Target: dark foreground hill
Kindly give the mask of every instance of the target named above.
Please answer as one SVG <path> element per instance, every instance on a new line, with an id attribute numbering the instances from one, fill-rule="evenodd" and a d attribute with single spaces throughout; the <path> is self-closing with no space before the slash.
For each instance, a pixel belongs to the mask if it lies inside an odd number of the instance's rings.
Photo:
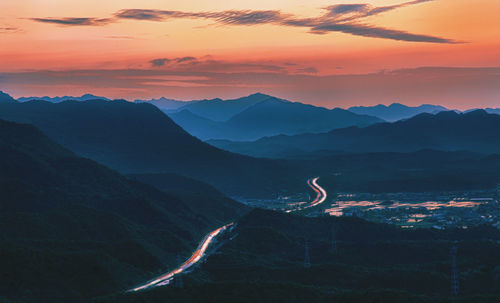
<path id="1" fill-rule="evenodd" d="M 77 157 L 70 151 L 56 144 L 33 126 L 0 120 L 0 269 L 0 301 L 15 302 L 88 302 L 91 297 L 124 290 L 146 280 L 176 264 L 176 255 L 188 256 L 205 233 L 221 224 L 232 220 L 245 211 L 245 207 L 227 198 L 218 203 L 222 195 L 206 185 L 180 179 L 176 181 L 184 186 L 184 192 L 190 194 L 185 198 L 177 192 L 169 193 L 124 177 L 113 171 L 87 159 Z"/>
<path id="2" fill-rule="evenodd" d="M 254 156 L 278 158 L 282 156 L 305 156 L 319 152 L 324 155 L 326 151 L 363 152 L 412 152 L 424 149 L 431 149 L 449 151 L 464 150 L 486 154 L 491 153 L 500 153 L 500 115 L 489 114 L 483 110 L 477 110 L 471 112 L 460 114 L 453 112 L 442 112 L 435 115 L 429 114 L 421 114 L 410 119 L 391 123 L 381 123 L 362 128 L 354 127 L 334 130 L 328 133 L 316 134 L 307 134 L 292 136 L 278 136 L 266 138 L 251 142 L 210 141 L 216 146 L 230 151 Z"/>
<path id="3" fill-rule="evenodd" d="M 203 101 L 182 107 L 181 111 L 168 114 L 172 119 L 190 133 L 203 140 L 212 139 L 226 139 L 239 141 L 254 140 L 267 136 L 272 136 L 282 134 L 291 135 L 310 132 L 315 133 L 329 131 L 333 129 L 351 126 L 365 126 L 384 121 L 373 116 L 359 115 L 343 109 L 337 108 L 331 110 L 297 102 L 293 102 L 262 94 L 256 94 L 234 100 Z M 211 115 L 204 114 L 208 112 L 222 112 L 232 108 L 231 115 L 227 115 L 227 119 L 223 121 L 215 121 L 210 119 Z"/>
<path id="4" fill-rule="evenodd" d="M 52 139 L 80 155 L 94 160 L 111 168 L 127 174 L 136 173 L 177 173 L 207 182 L 232 195 L 269 195 L 288 188 L 301 188 L 304 178 L 277 161 L 255 159 L 221 150 L 205 143 L 187 133 L 156 107 L 148 104 L 135 104 L 124 101 L 91 100 L 81 102 L 67 101 L 56 104 L 42 101 L 31 101 L 23 103 L 12 102 L 0 104 L 0 118 L 13 121 L 33 124 L 38 127 Z"/>
<path id="5" fill-rule="evenodd" d="M 166 297 L 171 302 L 359 302 L 391 302 L 395 303 L 412 302 L 427 303 L 436 302 L 495 302 L 500 299 L 500 260 L 496 257 L 500 252 L 500 231 L 492 227 L 484 226 L 468 229 L 433 230 L 429 229 L 406 230 L 387 225 L 371 223 L 358 218 L 346 217 L 309 218 L 260 210 L 254 210 L 239 221 L 233 240 L 227 242 L 217 254 L 211 255 L 198 271 L 184 278 L 186 288 L 180 289 L 169 287 L 139 294 L 104 297 L 101 302 L 162 302 Z M 458 248 L 457 264 L 459 271 L 460 297 L 450 297 L 450 283 L 451 263 L 450 248 L 456 244 Z M 304 265 L 306 241 L 308 248 L 310 267 Z M 336 241 L 333 247 L 333 236 Z"/>

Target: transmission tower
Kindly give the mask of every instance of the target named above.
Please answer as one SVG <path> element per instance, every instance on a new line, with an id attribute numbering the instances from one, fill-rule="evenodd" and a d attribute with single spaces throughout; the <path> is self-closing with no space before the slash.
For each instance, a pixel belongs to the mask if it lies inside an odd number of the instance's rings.
<path id="1" fill-rule="evenodd" d="M 304 267 L 306 268 L 310 268 L 311 266 L 309 251 L 309 242 L 306 238 L 305 243 L 305 250 L 304 263 Z"/>
<path id="2" fill-rule="evenodd" d="M 459 292 L 458 271 L 456 261 L 457 254 L 457 250 L 458 250 L 456 245 L 453 245 L 450 252 L 452 260 L 451 279 L 451 295 L 453 296 L 457 296 Z"/>
<path id="3" fill-rule="evenodd" d="M 183 288 L 183 286 L 182 273 L 178 273 L 178 274 L 174 276 L 174 286 L 177 288 Z M 182 261 L 180 255 L 177 255 L 176 260 L 177 264 L 179 264 L 180 265 Z"/>

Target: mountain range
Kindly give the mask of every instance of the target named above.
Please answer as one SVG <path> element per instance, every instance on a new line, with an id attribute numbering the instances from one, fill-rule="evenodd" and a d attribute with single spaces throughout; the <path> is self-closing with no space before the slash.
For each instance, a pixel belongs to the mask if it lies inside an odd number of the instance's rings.
<path id="1" fill-rule="evenodd" d="M 175 112 L 167 112 L 172 119 L 191 134 L 203 140 L 212 139 L 226 139 L 239 141 L 254 140 L 264 137 L 282 134 L 292 135 L 309 132 L 325 132 L 337 128 L 352 126 L 364 126 L 384 121 L 376 117 L 355 114 L 343 109 L 337 108 L 331 110 L 297 102 L 293 102 L 258 93 L 249 96 L 231 100 L 209 100 L 190 103 L 180 108 Z"/>
<path id="2" fill-rule="evenodd" d="M 58 103 L 42 101 L 32 101 L 21 103 L 13 101 L 0 103 L 0 118 L 11 121 L 33 124 L 39 128 L 53 140 L 81 156 L 89 158 L 125 174 L 149 174 L 176 173 L 207 182 L 230 195 L 264 195 L 275 194 L 283 189 L 303 186 L 303 176 L 297 171 L 278 161 L 256 159 L 221 150 L 203 142 L 187 133 L 156 107 L 149 104 L 139 104 L 123 101 L 90 100 L 82 102 L 76 101 L 65 101 Z"/>
<path id="3" fill-rule="evenodd" d="M 451 111 L 441 112 L 434 115 L 426 113 L 417 115 L 412 118 L 391 123 L 380 123 L 363 128 L 353 127 L 338 129 L 326 133 L 316 134 L 304 134 L 292 136 L 283 135 L 265 138 L 250 142 L 233 142 L 225 140 L 214 140 L 209 142 L 214 145 L 233 152 L 260 157 L 271 157 L 275 158 L 291 156 L 298 156 L 317 153 L 322 154 L 336 152 L 385 152 L 389 151 L 398 152 L 410 152 L 425 149 L 431 149 L 448 151 L 465 150 L 481 153 L 500 153 L 500 115 L 490 114 L 483 110 L 478 110 L 461 114 Z"/>
<path id="4" fill-rule="evenodd" d="M 79 101 L 96 100 L 96 99 L 107 100 L 111 100 L 105 97 L 97 96 L 90 94 L 85 94 L 77 98 L 73 96 L 51 97 L 46 96 L 42 97 L 22 97 L 17 99 L 17 101 L 21 102 L 25 102 L 35 100 L 40 100 L 55 103 L 57 103 L 69 100 Z"/>
<path id="5" fill-rule="evenodd" d="M 146 103 L 154 105 L 160 109 L 166 111 L 175 110 L 188 104 L 192 102 L 197 102 L 195 101 L 181 101 L 172 99 L 168 99 L 164 97 L 162 97 L 157 99 L 141 100 L 140 99 L 134 100 L 134 103 Z"/>
<path id="6" fill-rule="evenodd" d="M 125 177 L 89 159 L 81 158 L 54 142 L 33 126 L 0 120 L 0 266 L 3 272 L 0 287 L 0 300 L 23 302 L 88 302 L 91 297 L 122 291 L 154 276 L 157 271 L 176 265 L 176 254 L 187 257 L 203 235 L 214 228 L 237 218 L 246 211 L 246 207 L 222 195 L 208 185 L 179 176 L 170 175 L 170 179 L 183 184 L 182 193 L 165 188 L 161 190 Z"/>
<path id="7" fill-rule="evenodd" d="M 430 113 L 434 114 L 443 111 L 448 111 L 448 109 L 442 106 L 438 105 L 423 104 L 417 107 L 412 107 L 408 106 L 398 103 L 393 103 L 388 106 L 380 104 L 375 106 L 367 107 L 363 106 L 351 107 L 348 110 L 356 114 L 369 115 L 377 117 L 386 121 L 392 122 L 403 119 L 406 119 L 422 113 Z"/>

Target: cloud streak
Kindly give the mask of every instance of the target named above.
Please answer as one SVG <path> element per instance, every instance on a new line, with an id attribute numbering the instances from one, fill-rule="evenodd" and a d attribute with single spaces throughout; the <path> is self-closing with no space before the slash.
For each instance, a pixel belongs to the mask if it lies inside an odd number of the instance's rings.
<path id="1" fill-rule="evenodd" d="M 387 28 L 364 23 L 361 19 L 408 6 L 428 2 L 434 0 L 416 0 L 389 6 L 374 7 L 368 4 L 341 4 L 324 7 L 325 13 L 317 17 L 301 18 L 291 14 L 285 14 L 278 10 L 231 10 L 215 12 L 189 12 L 169 10 L 145 9 L 124 9 L 115 13 L 112 18 L 32 18 L 33 21 L 58 24 L 65 26 L 82 25 L 93 26 L 104 25 L 119 20 L 136 20 L 162 22 L 174 19 L 202 19 L 211 20 L 220 25 L 229 26 L 234 25 L 247 26 L 268 24 L 280 26 L 297 27 L 303 27 L 309 29 L 309 33 L 318 34 L 325 34 L 331 32 L 338 32 L 357 36 L 388 39 L 400 41 L 438 43 L 446 43 L 451 44 L 460 42 L 451 39 L 423 34 L 415 34 L 400 30 Z M 163 65 L 168 61 L 164 60 Z"/>
<path id="2" fill-rule="evenodd" d="M 106 25 L 115 21 L 113 18 L 30 18 L 30 20 L 43 23 L 48 23 L 55 24 L 63 26 L 99 26 Z"/>
<path id="3" fill-rule="evenodd" d="M 0 26 L 0 34 L 5 34 L 16 33 L 21 32 L 21 29 L 17 27 L 9 26 Z"/>

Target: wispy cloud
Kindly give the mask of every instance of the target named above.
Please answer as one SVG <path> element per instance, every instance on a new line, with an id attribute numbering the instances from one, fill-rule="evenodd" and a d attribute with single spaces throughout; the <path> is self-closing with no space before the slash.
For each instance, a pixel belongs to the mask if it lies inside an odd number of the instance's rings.
<path id="1" fill-rule="evenodd" d="M 173 63 L 176 64 L 189 62 L 190 63 L 195 63 L 199 61 L 194 57 L 188 56 L 185 57 L 173 58 L 157 58 L 150 61 L 151 65 L 154 67 L 159 67 L 171 64 Z"/>
<path id="2" fill-rule="evenodd" d="M 0 26 L 0 34 L 4 34 L 17 33 L 22 31 L 21 29 L 17 27 L 10 26 L 4 25 L 6 26 Z"/>
<path id="3" fill-rule="evenodd" d="M 107 24 L 117 20 L 142 20 L 159 22 L 174 19 L 204 19 L 211 20 L 220 25 L 244 25 L 248 26 L 266 24 L 294 27 L 303 27 L 309 29 L 309 33 L 324 34 L 331 32 L 339 32 L 358 36 L 416 42 L 443 43 L 460 43 L 451 39 L 431 35 L 410 33 L 405 31 L 367 24 L 361 19 L 400 8 L 434 0 L 415 0 L 394 5 L 375 7 L 368 4 L 341 4 L 324 7 L 325 13 L 317 17 L 301 18 L 291 14 L 285 14 L 278 10 L 231 10 L 216 12 L 191 12 L 168 10 L 146 9 L 124 9 L 115 13 L 112 18 L 60 18 L 31 18 L 35 21 L 58 24 L 67 26 L 76 25 L 87 25 L 94 26 Z M 159 61 L 161 66 L 169 61 Z"/>
<path id="4" fill-rule="evenodd" d="M 384 28 L 365 24 L 355 23 L 342 23 L 338 24 L 324 24 L 311 28 L 311 33 L 324 34 L 328 32 L 340 32 L 360 36 L 382 38 L 404 41 L 420 42 L 443 43 L 458 43 L 449 39 L 426 35 L 413 34 L 403 31 Z"/>
<path id="5" fill-rule="evenodd" d="M 115 20 L 112 18 L 29 18 L 32 20 L 37 22 L 46 23 L 50 23 L 59 25 L 64 26 L 98 26 L 107 25 Z"/>

